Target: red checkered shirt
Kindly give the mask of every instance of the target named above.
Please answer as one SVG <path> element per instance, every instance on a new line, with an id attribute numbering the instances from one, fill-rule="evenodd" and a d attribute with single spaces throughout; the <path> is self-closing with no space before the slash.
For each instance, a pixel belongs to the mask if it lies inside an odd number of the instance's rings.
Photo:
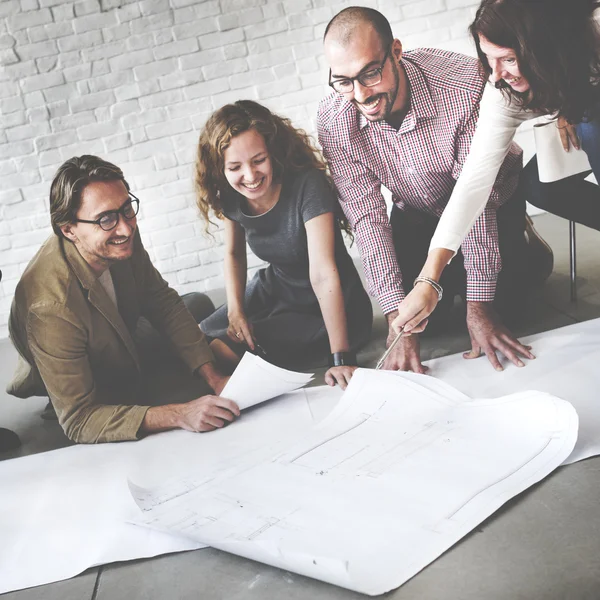
<path id="1" fill-rule="evenodd" d="M 318 114 L 318 136 L 337 188 L 339 201 L 354 231 L 366 275 L 369 293 L 377 298 L 384 313 L 394 311 L 404 297 L 401 274 L 396 257 L 390 224 L 381 190 L 382 185 L 392 192 L 392 200 L 401 209 L 408 207 L 439 217 L 447 204 L 467 156 L 476 126 L 480 100 L 486 83 L 480 74 L 477 59 L 438 49 L 420 49 L 404 53 L 402 61 L 410 86 L 410 108 L 398 131 L 385 122 L 370 122 L 343 96 L 334 92 L 320 102 Z M 462 249 L 467 277 L 467 301 L 490 301 L 494 299 L 497 277 L 501 269 L 496 214 L 496 209 L 509 199 L 516 189 L 522 162 L 522 150 L 513 143 L 500 170 L 486 207 L 463 242 Z"/>

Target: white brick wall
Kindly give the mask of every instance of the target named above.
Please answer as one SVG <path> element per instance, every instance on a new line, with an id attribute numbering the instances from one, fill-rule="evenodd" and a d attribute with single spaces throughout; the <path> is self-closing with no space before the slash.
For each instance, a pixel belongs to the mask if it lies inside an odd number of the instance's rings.
<path id="1" fill-rule="evenodd" d="M 291 118 L 295 124 L 313 133 L 317 102 L 328 91 L 321 39 L 326 22 L 342 7 L 359 3 L 379 9 L 388 17 L 406 48 L 429 45 L 470 52 L 466 31 L 478 0 L 372 0 L 341 3 L 317 0 L 0 0 L 0 267 L 5 275 L 0 286 L 0 337 L 6 337 L 9 308 L 18 278 L 42 241 L 50 234 L 47 193 L 56 168 L 69 157 L 86 153 L 98 154 L 119 165 L 141 200 L 140 225 L 146 247 L 162 274 L 180 292 L 222 287 L 222 237 L 218 231 L 215 242 L 203 236 L 203 225 L 197 217 L 192 189 L 192 166 L 198 133 L 209 114 L 224 103 L 244 98 L 256 99 Z M 256 257 L 249 257 L 250 270 L 260 265 Z"/>

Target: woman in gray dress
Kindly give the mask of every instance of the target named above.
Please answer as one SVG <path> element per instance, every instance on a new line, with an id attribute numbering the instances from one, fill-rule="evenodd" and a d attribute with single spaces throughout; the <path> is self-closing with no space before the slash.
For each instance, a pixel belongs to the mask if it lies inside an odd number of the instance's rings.
<path id="1" fill-rule="evenodd" d="M 293 127 L 288 119 L 277 116 L 256 102 L 246 100 L 223 106 L 209 118 L 200 136 L 195 176 L 199 208 L 208 226 L 211 213 L 224 221 L 226 304 L 201 323 L 200 327 L 208 337 L 220 341 L 211 345 L 222 358 L 231 357 L 231 350 L 262 350 L 270 362 L 289 367 L 330 354 L 330 367 L 325 376 L 326 383 L 345 387 L 357 365 L 355 351 L 369 339 L 372 325 L 372 306 L 343 242 L 341 228 L 345 227 L 326 165 L 306 133 Z M 269 263 L 246 285 L 247 264 L 246 242 L 259 258 Z"/>

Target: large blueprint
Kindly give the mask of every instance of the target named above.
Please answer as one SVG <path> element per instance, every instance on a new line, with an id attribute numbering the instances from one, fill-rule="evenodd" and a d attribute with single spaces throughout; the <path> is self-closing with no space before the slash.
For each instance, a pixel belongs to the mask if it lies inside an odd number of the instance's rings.
<path id="1" fill-rule="evenodd" d="M 191 466 L 206 467 L 213 464 L 217 455 L 224 463 L 270 439 L 276 442 L 280 436 L 290 437 L 311 428 L 314 414 L 320 415 L 322 389 L 316 388 L 292 393 L 244 412 L 242 418 L 225 429 L 200 435 L 183 431 L 173 431 L 155 435 L 136 442 L 74 446 L 40 454 L 0 462 L 0 593 L 53 582 L 75 576 L 91 566 L 152 556 L 202 547 L 201 543 L 180 536 L 142 528 L 129 523 L 140 512 L 129 492 L 127 477 L 132 472 L 148 471 L 151 476 L 162 480 L 168 474 L 187 472 Z M 326 388 L 327 406 L 331 407 L 340 396 L 339 391 Z"/>
<path id="2" fill-rule="evenodd" d="M 136 520 L 152 528 L 174 532 L 214 547 L 370 595 L 381 594 L 404 583 L 508 500 L 550 473 L 571 453 L 577 438 L 577 414 L 569 403 L 541 392 L 525 392 L 493 400 L 470 400 L 441 382 L 419 384 L 425 378 L 358 369 L 339 404 L 322 423 L 300 439 L 267 444 L 239 455 L 235 461 L 217 462 L 153 487 L 130 484 L 133 494 L 144 513 Z"/>
<path id="3" fill-rule="evenodd" d="M 530 389 L 548 392 L 570 402 L 579 414 L 580 428 L 577 443 L 572 454 L 564 462 L 568 464 L 600 454 L 600 318 L 527 337 L 523 341 L 532 346 L 532 351 L 537 358 L 526 362 L 526 366 L 520 369 L 504 359 L 505 371 L 495 373 L 485 356 L 475 360 L 466 360 L 459 354 L 428 361 L 432 377 L 445 381 L 470 397 L 494 397 Z"/>
<path id="4" fill-rule="evenodd" d="M 17 459 L 0 461 L 0 593 L 71 577 L 93 565 L 119 560 L 129 560 L 198 547 L 203 544 L 178 535 L 168 534 L 129 524 L 139 513 L 127 487 L 127 477 L 134 475 L 136 481 L 150 488 L 173 475 L 183 476 L 191 465 L 207 468 L 217 455 L 234 463 L 245 452 L 304 435 L 334 407 L 341 395 L 339 388 L 324 387 L 301 390 L 245 411 L 239 421 L 222 431 L 200 435 L 177 431 L 152 436 L 139 442 L 72 447 Z M 600 403 L 598 396 L 600 353 L 600 323 L 599 319 L 532 336 L 528 340 L 538 358 L 521 370 L 509 364 L 503 373 L 494 372 L 485 358 L 467 361 L 459 354 L 430 362 L 432 377 L 403 375 L 437 393 L 441 378 L 462 392 L 445 390 L 456 401 L 465 400 L 463 393 L 474 398 L 491 398 L 531 389 L 549 392 L 572 403 L 579 415 L 580 431 L 575 449 L 565 462 L 571 462 L 600 453 Z"/>

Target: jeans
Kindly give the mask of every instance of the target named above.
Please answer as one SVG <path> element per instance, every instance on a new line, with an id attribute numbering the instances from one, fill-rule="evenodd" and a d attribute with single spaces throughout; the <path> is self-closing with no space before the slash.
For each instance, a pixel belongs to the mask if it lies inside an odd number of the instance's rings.
<path id="1" fill-rule="evenodd" d="M 576 128 L 578 136 L 581 142 L 581 147 L 586 153 L 596 179 L 600 184 L 600 120 L 597 116 L 594 120 L 579 123 Z"/>

